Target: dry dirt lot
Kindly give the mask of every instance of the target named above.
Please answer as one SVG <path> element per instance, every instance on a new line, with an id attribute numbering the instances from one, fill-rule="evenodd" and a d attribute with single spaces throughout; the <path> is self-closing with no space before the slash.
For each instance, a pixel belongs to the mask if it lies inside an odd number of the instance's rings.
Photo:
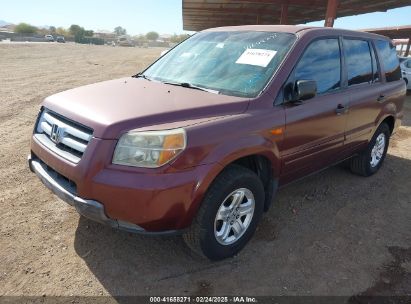
<path id="1" fill-rule="evenodd" d="M 64 90 L 86 84 L 133 74 L 141 69 L 160 54 L 160 49 L 117 48 L 101 46 L 42 44 L 0 44 L 0 295 L 109 295 L 116 297 L 123 295 L 223 295 L 340 295 L 349 297 L 360 294 L 386 295 L 411 293 L 411 100 L 408 96 L 405 124 L 392 140 L 386 163 L 378 174 L 370 178 L 356 177 L 341 167 L 334 167 L 288 186 L 280 191 L 271 210 L 265 216 L 253 240 L 237 257 L 216 263 L 201 260 L 190 252 L 179 237 L 144 237 L 114 230 L 80 217 L 74 210 L 51 194 L 27 168 L 26 157 L 29 152 L 29 141 L 39 104 L 45 96 Z"/>

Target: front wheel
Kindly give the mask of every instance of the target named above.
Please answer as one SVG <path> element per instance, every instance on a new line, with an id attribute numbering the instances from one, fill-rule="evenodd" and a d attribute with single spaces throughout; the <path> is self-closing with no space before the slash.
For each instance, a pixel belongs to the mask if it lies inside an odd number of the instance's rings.
<path id="1" fill-rule="evenodd" d="M 241 250 L 251 238 L 262 215 L 264 206 L 264 188 L 262 183 L 258 176 L 250 170 L 241 166 L 231 165 L 224 170 L 216 179 L 210 187 L 206 194 L 199 211 L 191 227 L 183 236 L 188 246 L 196 252 L 212 260 L 218 260 L 233 256 Z"/>
<path id="2" fill-rule="evenodd" d="M 377 129 L 373 137 L 369 143 L 367 148 L 363 152 L 356 156 L 351 159 L 350 164 L 350 168 L 353 173 L 364 176 L 370 176 L 376 173 L 380 168 L 386 156 L 389 144 L 389 141 L 391 133 L 389 127 L 386 123 L 382 123 Z"/>

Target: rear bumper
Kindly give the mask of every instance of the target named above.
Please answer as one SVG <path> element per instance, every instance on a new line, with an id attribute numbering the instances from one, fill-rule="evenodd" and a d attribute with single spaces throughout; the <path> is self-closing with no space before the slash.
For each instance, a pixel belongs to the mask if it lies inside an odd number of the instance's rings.
<path id="1" fill-rule="evenodd" d="M 62 200 L 75 208 L 79 214 L 94 221 L 107 225 L 111 227 L 129 232 L 135 233 L 155 235 L 162 235 L 166 234 L 168 235 L 181 233 L 179 230 L 173 230 L 158 232 L 148 232 L 140 226 L 130 223 L 109 218 L 106 214 L 103 204 L 97 201 L 84 199 L 75 195 L 71 190 L 64 182 L 60 182 L 47 170 L 47 166 L 38 159 L 34 158 L 30 155 L 28 157 L 28 164 L 31 171 L 36 174 L 43 184 Z"/>

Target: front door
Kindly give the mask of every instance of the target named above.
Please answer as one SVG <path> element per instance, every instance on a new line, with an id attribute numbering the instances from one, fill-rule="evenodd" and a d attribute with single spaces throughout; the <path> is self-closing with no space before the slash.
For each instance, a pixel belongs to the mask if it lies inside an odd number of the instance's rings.
<path id="1" fill-rule="evenodd" d="M 342 71 L 340 41 L 337 37 L 316 40 L 309 45 L 298 63 L 287 84 L 293 84 L 300 80 L 315 80 L 317 84 L 317 96 L 309 100 L 298 102 L 285 102 L 286 124 L 282 154 L 282 167 L 281 184 L 284 184 L 324 167 L 336 160 L 344 145 L 344 138 L 347 119 L 348 101 L 347 96 L 341 92 L 342 82 Z"/>

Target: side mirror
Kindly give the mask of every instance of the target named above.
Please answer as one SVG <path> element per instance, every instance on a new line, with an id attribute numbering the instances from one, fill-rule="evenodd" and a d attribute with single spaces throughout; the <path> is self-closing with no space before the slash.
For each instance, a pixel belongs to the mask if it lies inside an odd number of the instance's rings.
<path id="1" fill-rule="evenodd" d="M 295 101 L 301 101 L 310 99 L 316 96 L 317 92 L 317 86 L 316 81 L 312 80 L 297 80 L 295 84 Z"/>

